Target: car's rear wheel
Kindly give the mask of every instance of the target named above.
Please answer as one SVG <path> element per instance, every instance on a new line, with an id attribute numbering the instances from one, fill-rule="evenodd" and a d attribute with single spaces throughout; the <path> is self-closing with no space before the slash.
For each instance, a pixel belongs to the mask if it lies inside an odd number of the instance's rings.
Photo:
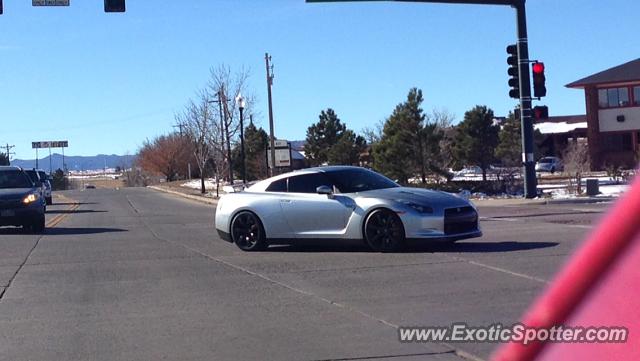
<path id="1" fill-rule="evenodd" d="M 265 249 L 268 245 L 266 239 L 264 229 L 258 217 L 254 213 L 247 211 L 242 211 L 234 217 L 231 223 L 231 236 L 234 243 L 243 251 L 256 251 Z"/>
<path id="2" fill-rule="evenodd" d="M 400 219 L 395 213 L 387 209 L 379 209 L 372 212 L 366 219 L 364 229 L 365 239 L 368 245 L 375 251 L 384 252 L 388 252 L 396 250 L 404 243 L 405 237 L 404 228 Z"/>

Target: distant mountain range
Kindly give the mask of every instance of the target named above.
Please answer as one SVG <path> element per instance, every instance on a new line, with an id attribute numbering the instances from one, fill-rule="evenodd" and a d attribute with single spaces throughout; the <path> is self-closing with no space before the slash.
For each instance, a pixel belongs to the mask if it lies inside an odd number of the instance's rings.
<path id="1" fill-rule="evenodd" d="M 105 168 L 115 168 L 117 167 L 126 168 L 130 167 L 136 156 L 105 155 L 100 154 L 95 156 L 65 156 L 64 161 L 69 171 L 77 171 L 100 170 Z M 29 160 L 15 159 L 11 161 L 11 165 L 18 166 L 25 168 L 36 168 L 36 160 Z M 52 170 L 62 169 L 63 165 L 63 158 L 62 154 L 54 153 L 51 157 L 51 166 Z M 38 160 L 38 168 L 42 169 L 48 172 L 50 167 L 50 160 L 48 155 Z"/>

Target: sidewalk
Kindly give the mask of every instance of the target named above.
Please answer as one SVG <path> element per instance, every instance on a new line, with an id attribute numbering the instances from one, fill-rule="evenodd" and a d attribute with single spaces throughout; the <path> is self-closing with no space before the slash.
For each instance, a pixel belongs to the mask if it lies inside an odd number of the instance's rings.
<path id="1" fill-rule="evenodd" d="M 200 193 L 189 188 L 179 187 L 174 187 L 152 186 L 148 186 L 148 188 L 158 191 L 167 193 L 179 196 L 184 198 L 189 199 L 200 202 L 213 205 L 217 205 L 218 199 L 210 197 L 205 196 Z"/>

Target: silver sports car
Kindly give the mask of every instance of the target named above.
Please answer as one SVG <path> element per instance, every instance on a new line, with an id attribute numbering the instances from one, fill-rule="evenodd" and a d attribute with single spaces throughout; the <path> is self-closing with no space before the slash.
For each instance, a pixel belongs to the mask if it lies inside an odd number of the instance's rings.
<path id="1" fill-rule="evenodd" d="M 243 191 L 226 194 L 218 202 L 215 217 L 216 229 L 223 239 L 234 243 L 243 250 L 250 251 L 264 249 L 271 243 L 301 239 L 363 239 L 375 251 L 390 251 L 396 249 L 406 239 L 415 239 L 439 241 L 452 241 L 481 236 L 477 211 L 472 203 L 455 195 L 439 191 L 402 187 L 380 174 L 360 167 L 340 166 L 330 166 L 300 170 L 276 176 L 259 182 Z"/>

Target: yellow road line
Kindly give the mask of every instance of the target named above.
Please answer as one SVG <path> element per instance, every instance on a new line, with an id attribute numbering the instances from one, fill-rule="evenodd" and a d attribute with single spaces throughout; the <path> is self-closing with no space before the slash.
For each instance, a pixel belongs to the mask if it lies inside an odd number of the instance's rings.
<path id="1" fill-rule="evenodd" d="M 76 201 L 68 198 L 62 195 L 58 196 L 64 199 L 64 200 L 73 204 L 64 211 L 66 211 L 70 213 L 65 213 L 59 214 L 52 218 L 46 225 L 47 228 L 52 228 L 56 226 L 64 220 L 68 215 L 72 213 L 79 208 L 80 204 Z"/>

